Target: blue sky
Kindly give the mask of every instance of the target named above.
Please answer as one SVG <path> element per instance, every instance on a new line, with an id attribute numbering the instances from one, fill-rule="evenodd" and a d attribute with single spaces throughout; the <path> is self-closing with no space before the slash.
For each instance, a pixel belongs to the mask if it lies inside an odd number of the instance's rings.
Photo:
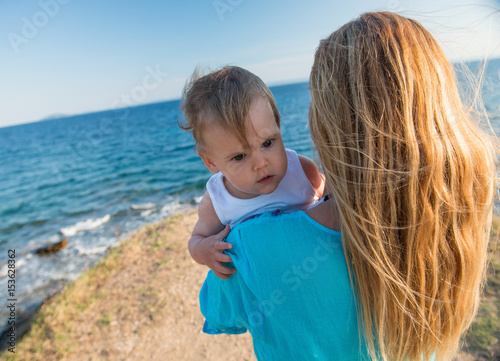
<path id="1" fill-rule="evenodd" d="M 462 1 L 458 0 L 419 0 L 325 1 L 249 0 L 151 1 L 43 0 L 0 0 L 0 127 L 39 120 L 55 114 L 70 115 L 179 98 L 186 79 L 197 66 L 214 69 L 226 64 L 243 66 L 254 72 L 270 85 L 307 80 L 315 49 L 321 39 L 346 22 L 366 11 L 391 10 L 416 19 L 423 23 L 441 43 L 450 59 L 459 60 L 500 57 L 500 7 L 499 0 Z"/>

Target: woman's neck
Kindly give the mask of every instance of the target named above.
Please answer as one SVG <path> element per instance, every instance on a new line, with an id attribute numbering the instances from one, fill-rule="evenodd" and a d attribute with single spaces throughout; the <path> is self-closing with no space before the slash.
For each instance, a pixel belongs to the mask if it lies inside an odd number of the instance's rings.
<path id="1" fill-rule="evenodd" d="M 320 224 L 328 228 L 333 230 L 340 231 L 340 223 L 338 215 L 338 212 L 335 201 L 333 197 L 329 197 L 329 199 L 316 206 L 305 211 L 307 215 Z"/>

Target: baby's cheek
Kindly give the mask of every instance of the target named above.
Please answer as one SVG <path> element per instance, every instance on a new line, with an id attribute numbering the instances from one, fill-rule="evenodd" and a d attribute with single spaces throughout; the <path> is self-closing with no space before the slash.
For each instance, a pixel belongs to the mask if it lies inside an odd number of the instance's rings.
<path id="1" fill-rule="evenodd" d="M 280 161 L 281 169 L 285 172 L 286 172 L 288 160 L 285 152 L 283 151 L 281 155 L 280 153 Z"/>
<path id="2" fill-rule="evenodd" d="M 231 175 L 237 177 L 243 174 L 245 170 L 245 168 L 243 165 L 243 164 L 238 163 L 236 164 L 232 164 L 229 168 Z"/>

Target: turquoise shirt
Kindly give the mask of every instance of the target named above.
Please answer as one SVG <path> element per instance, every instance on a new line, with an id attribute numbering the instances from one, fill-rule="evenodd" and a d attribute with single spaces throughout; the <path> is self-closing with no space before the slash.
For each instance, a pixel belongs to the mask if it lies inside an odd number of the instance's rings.
<path id="1" fill-rule="evenodd" d="M 233 261 L 236 272 L 227 280 L 221 280 L 210 270 L 200 293 L 200 308 L 206 320 L 203 331 L 210 334 L 239 334 L 249 331 L 253 337 L 254 349 L 257 359 L 262 361 L 281 360 L 368 360 L 366 348 L 359 332 L 355 298 L 349 279 L 340 233 L 324 227 L 302 212 L 274 216 L 270 212 L 239 225 L 232 230 L 226 241 L 232 244 L 232 249 L 227 251 Z"/>

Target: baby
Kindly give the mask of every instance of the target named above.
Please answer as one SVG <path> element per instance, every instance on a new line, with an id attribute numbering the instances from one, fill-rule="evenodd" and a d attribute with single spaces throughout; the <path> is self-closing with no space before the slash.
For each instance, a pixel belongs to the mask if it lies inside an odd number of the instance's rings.
<path id="1" fill-rule="evenodd" d="M 322 196 L 324 185 L 323 177 L 312 160 L 299 155 L 295 151 L 284 148 L 280 130 L 280 117 L 273 95 L 259 77 L 244 69 L 232 65 L 204 76 L 199 76 L 196 71 L 184 89 L 181 107 L 185 116 L 185 124 L 180 124 L 181 128 L 192 133 L 198 148 L 197 152 L 208 169 L 215 174 L 207 181 L 207 191 L 200 202 L 198 210 L 199 219 L 193 230 L 188 246 L 191 255 L 195 261 L 211 268 L 219 278 L 228 279 L 235 270 L 222 264 L 232 260 L 224 251 L 232 246 L 223 241 L 232 226 L 263 212 L 278 210 L 288 212 L 306 209 L 311 206 Z"/>

